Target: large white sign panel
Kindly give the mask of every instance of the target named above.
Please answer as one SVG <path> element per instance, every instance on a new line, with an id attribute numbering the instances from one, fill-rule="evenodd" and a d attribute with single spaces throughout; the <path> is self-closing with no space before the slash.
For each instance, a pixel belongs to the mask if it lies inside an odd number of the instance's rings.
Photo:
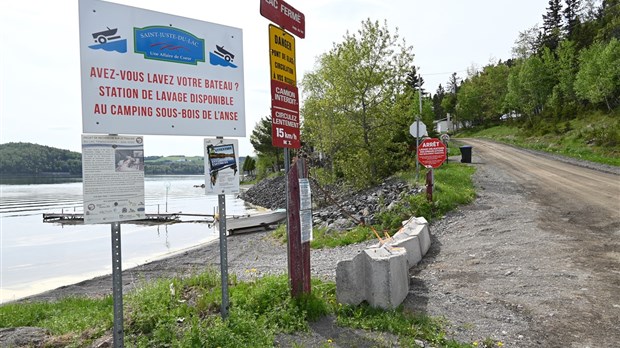
<path id="1" fill-rule="evenodd" d="M 242 29 L 235 28 L 102 1 L 90 0 L 79 0 L 82 92 L 83 133 L 224 136 L 245 136 L 245 116 Z"/>
<path id="2" fill-rule="evenodd" d="M 206 195 L 232 194 L 239 194 L 239 185 L 238 148 L 238 141 L 235 139 L 217 139 L 205 139 L 204 142 L 205 153 L 204 157 L 206 178 L 205 185 Z"/>
<path id="3" fill-rule="evenodd" d="M 144 188 L 144 163 L 143 136 L 137 136 L 82 135 L 82 158 L 83 180 L 84 220 L 86 224 L 108 223 L 141 219 L 145 219 Z"/>

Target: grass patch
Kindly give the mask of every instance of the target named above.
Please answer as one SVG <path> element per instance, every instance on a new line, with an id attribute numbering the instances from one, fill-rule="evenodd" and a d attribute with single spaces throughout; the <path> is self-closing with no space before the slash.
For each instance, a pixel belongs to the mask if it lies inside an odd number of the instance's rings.
<path id="1" fill-rule="evenodd" d="M 563 155 L 569 157 L 615 166 L 620 166 L 620 110 L 612 114 L 605 114 L 598 112 L 591 113 L 585 116 L 562 122 L 541 122 L 535 125 L 527 127 L 514 123 L 509 123 L 484 129 L 469 129 L 460 133 L 458 137 L 470 137 L 487 138 L 521 147 Z"/>
<path id="2" fill-rule="evenodd" d="M 74 341 L 74 345 L 79 346 L 100 336 L 113 326 L 113 298 L 109 296 L 102 299 L 92 299 L 72 297 L 63 299 L 53 303 L 44 302 L 22 303 L 11 303 L 0 306 L 0 327 L 4 328 L 19 327 L 39 327 L 47 329 L 53 336 L 67 336 L 67 339 Z"/>
<path id="3" fill-rule="evenodd" d="M 438 347 L 471 347 L 471 344 L 462 344 L 446 339 L 442 320 L 406 313 L 401 309 L 388 311 L 362 306 L 344 306 L 336 303 L 335 284 L 312 279 L 312 294 L 298 299 L 291 298 L 286 275 L 264 277 L 251 282 L 238 282 L 233 278 L 230 287 L 230 308 L 228 320 L 222 321 L 219 311 L 221 300 L 219 274 L 212 269 L 187 278 L 163 279 L 152 282 L 125 296 L 125 346 L 130 347 L 273 347 L 276 335 L 283 333 L 293 333 L 307 331 L 309 322 L 328 315 L 334 315 L 339 325 L 367 330 L 389 332 L 398 336 L 402 347 L 414 346 L 414 339 L 426 340 Z M 0 327 L 34 326 L 46 328 L 54 335 L 65 335 L 64 342 L 66 346 L 79 347 L 86 346 L 112 327 L 112 301 L 110 297 L 94 300 L 73 298 L 51 303 L 6 304 L 0 307 Z"/>
<path id="4" fill-rule="evenodd" d="M 417 315 L 403 311 L 402 307 L 394 310 L 384 310 L 373 308 L 365 304 L 358 306 L 351 306 L 345 305 L 339 306 L 337 318 L 338 325 L 373 331 L 388 332 L 397 335 L 402 346 L 409 347 L 416 347 L 414 340 L 417 338 L 421 338 L 437 347 L 472 347 L 472 345 L 460 343 L 451 339 L 447 339 L 444 328 L 444 321 L 438 318 L 434 318 L 424 315 Z"/>

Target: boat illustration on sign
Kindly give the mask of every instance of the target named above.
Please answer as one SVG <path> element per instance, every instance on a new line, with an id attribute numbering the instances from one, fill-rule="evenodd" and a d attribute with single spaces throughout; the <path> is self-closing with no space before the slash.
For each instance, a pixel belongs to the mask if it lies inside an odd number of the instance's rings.
<path id="1" fill-rule="evenodd" d="M 99 32 L 93 33 L 92 34 L 94 40 L 95 38 L 95 42 L 97 42 L 101 44 L 104 44 L 110 40 L 112 40 L 120 38 L 120 36 L 116 34 L 118 30 L 118 28 L 111 29 L 107 26 L 107 30 Z"/>
<path id="2" fill-rule="evenodd" d="M 225 50 L 223 46 L 216 45 L 216 51 L 213 53 L 215 53 L 222 57 L 227 61 L 229 62 L 233 61 L 234 57 L 234 54 L 230 53 L 229 51 Z"/>

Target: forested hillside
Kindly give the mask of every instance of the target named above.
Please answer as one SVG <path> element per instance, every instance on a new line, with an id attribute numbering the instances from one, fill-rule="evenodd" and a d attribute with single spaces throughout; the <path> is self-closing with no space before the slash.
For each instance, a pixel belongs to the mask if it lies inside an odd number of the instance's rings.
<path id="1" fill-rule="evenodd" d="M 5 175 L 73 175 L 81 176 L 82 170 L 81 153 L 36 144 L 19 142 L 21 143 L 10 143 L 0 144 L 0 174 Z"/>
<path id="2" fill-rule="evenodd" d="M 30 143 L 6 143 L 0 145 L 0 175 L 11 176 L 21 175 L 32 176 L 56 176 L 61 175 L 82 176 L 82 162 L 81 153 Z M 151 156 L 145 157 L 145 175 L 204 175 L 204 161 L 202 156 L 190 156 L 178 155 L 176 156 Z M 244 168 L 245 157 L 239 157 L 239 167 Z"/>
<path id="3" fill-rule="evenodd" d="M 193 174 L 200 175 L 204 174 L 204 162 L 203 157 L 196 156 L 190 157 L 180 155 L 178 156 L 149 156 L 145 158 L 145 174 L 150 175 L 170 175 Z"/>
<path id="4" fill-rule="evenodd" d="M 515 42 L 512 59 L 494 61 L 481 68 L 472 66 L 464 79 L 459 79 L 455 74 L 445 90 L 440 86 L 434 98 L 443 108 L 444 113 L 448 112 L 468 125 L 490 125 L 511 119 L 518 122 L 524 131 L 540 135 L 552 132 L 560 132 L 566 121 L 592 114 L 620 115 L 620 0 L 591 1 L 571 0 L 549 0 L 547 10 L 542 16 L 542 25 L 523 30 Z M 618 141 L 619 123 L 600 126 L 608 132 L 612 126 L 612 134 L 605 135 L 613 142 Z"/>

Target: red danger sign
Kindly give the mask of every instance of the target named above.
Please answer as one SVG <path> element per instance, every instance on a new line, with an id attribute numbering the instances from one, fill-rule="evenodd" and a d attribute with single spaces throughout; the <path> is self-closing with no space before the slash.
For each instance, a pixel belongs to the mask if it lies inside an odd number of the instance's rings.
<path id="1" fill-rule="evenodd" d="M 429 138 L 424 140 L 419 144 L 417 152 L 418 161 L 423 165 L 427 167 L 438 168 L 447 158 L 446 150 L 447 150 L 446 146 L 439 139 L 435 138 Z"/>

